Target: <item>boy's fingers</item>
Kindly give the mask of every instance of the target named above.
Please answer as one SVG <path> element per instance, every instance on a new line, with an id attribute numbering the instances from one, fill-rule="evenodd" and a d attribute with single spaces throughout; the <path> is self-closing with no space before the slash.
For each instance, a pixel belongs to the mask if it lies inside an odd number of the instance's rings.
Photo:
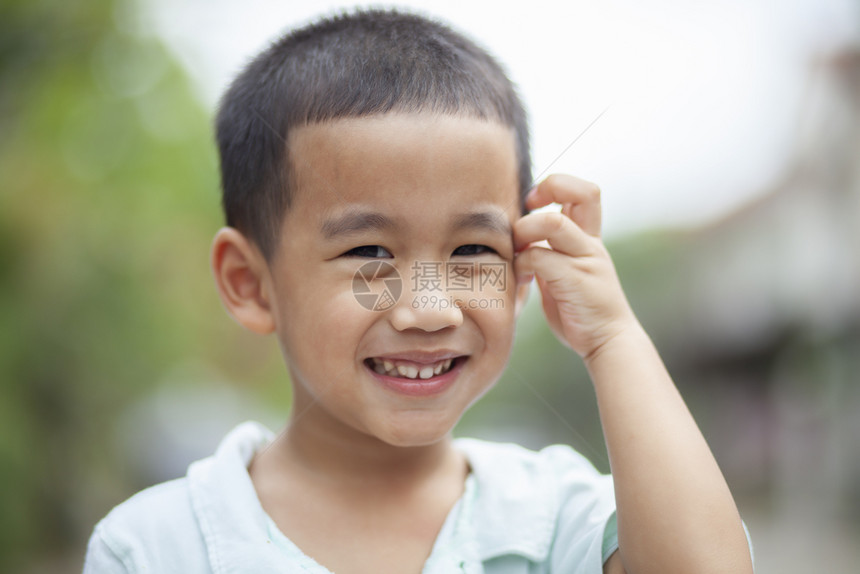
<path id="1" fill-rule="evenodd" d="M 536 276 L 541 282 L 554 282 L 564 278 L 569 262 L 567 256 L 547 248 L 538 246 L 531 246 L 518 254 L 515 261 L 515 272 L 518 282 L 524 282 L 529 276 Z"/>
<path id="2" fill-rule="evenodd" d="M 514 225 L 514 247 L 518 251 L 533 243 L 546 240 L 553 249 L 561 253 L 571 256 L 582 256 L 591 254 L 593 250 L 593 238 L 589 237 L 576 223 L 566 216 L 557 212 L 547 212 L 529 214 L 519 219 Z"/>
<path id="3" fill-rule="evenodd" d="M 526 207 L 531 210 L 554 203 L 561 204 L 563 213 L 574 221 L 588 234 L 594 236 L 600 236 L 602 219 L 599 187 L 593 183 L 570 175 L 560 174 L 555 174 L 548 177 L 531 191 L 526 198 Z"/>

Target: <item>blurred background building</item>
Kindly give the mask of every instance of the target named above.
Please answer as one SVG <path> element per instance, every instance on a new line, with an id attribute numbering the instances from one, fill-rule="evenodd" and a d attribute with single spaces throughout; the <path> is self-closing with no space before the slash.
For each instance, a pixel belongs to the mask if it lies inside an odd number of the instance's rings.
<path id="1" fill-rule="evenodd" d="M 182 475 L 188 462 L 210 453 L 226 430 L 251 417 L 278 428 L 290 405 L 286 375 L 275 343 L 243 332 L 223 313 L 208 275 L 208 244 L 219 224 L 217 165 L 210 134 L 211 98 L 182 33 L 164 26 L 182 19 L 162 2 L 97 1 L 72 3 L 11 1 L 0 4 L 0 572 L 78 572 L 90 529 L 111 507 L 145 486 Z M 702 136 L 683 145 L 708 146 L 707 117 L 688 133 L 656 128 L 633 117 L 649 93 L 636 91 L 636 106 L 616 103 L 569 155 L 556 156 L 606 104 L 598 99 L 567 107 L 586 109 L 561 136 L 543 130 L 548 120 L 536 119 L 536 170 L 577 171 L 601 183 L 607 196 L 608 242 L 633 307 L 657 343 L 729 480 L 755 541 L 758 573 L 856 572 L 860 559 L 860 384 L 860 33 L 835 32 L 824 24 L 845 18 L 835 2 L 779 3 L 785 11 L 801 5 L 820 42 L 799 51 L 784 44 L 784 59 L 800 71 L 792 83 L 753 92 L 791 120 L 781 127 L 739 114 L 740 133 L 773 132 L 777 136 L 734 139 L 731 153 L 710 147 L 710 161 L 673 157 L 673 146 L 648 150 L 649 172 L 630 155 L 611 156 L 612 142 Z M 519 442 L 535 447 L 555 442 L 571 443 L 604 470 L 608 468 L 592 391 L 580 363 L 551 338 L 534 296 L 520 324 L 516 351 L 504 379 L 463 420 L 456 433 Z M 664 3 L 618 3 L 598 14 L 580 2 L 565 6 L 580 28 L 626 22 L 637 12 L 662 34 L 725 37 L 708 27 L 708 14 L 680 13 Z M 517 68 L 517 54 L 536 41 L 513 35 L 497 49 L 484 13 L 460 27 L 477 29 L 512 68 L 532 109 L 549 106 L 534 93 L 551 91 L 562 79 Z M 712 203 L 721 186 L 736 198 L 715 211 L 639 221 L 619 211 Z M 217 37 L 217 6 L 189 1 L 174 4 L 201 22 L 197 35 Z M 764 170 L 741 185 L 718 174 L 746 154 Z M 775 6 L 763 1 L 734 24 L 760 40 L 770 24 L 749 15 Z M 531 9 L 552 21 L 554 5 L 537 2 Z M 620 57 L 594 67 L 598 95 L 602 70 L 624 60 Z M 742 45 L 751 62 L 760 56 L 761 44 Z M 694 27 L 683 34 L 670 24 L 674 17 Z M 716 46 L 712 63 L 736 49 Z M 605 41 L 630 49 L 622 33 Z M 720 99 L 703 99 L 720 118 Z M 655 180 L 660 173 L 677 171 L 689 175 Z M 764 152 L 783 149 L 779 162 Z M 675 103 L 698 95 L 682 91 Z"/>

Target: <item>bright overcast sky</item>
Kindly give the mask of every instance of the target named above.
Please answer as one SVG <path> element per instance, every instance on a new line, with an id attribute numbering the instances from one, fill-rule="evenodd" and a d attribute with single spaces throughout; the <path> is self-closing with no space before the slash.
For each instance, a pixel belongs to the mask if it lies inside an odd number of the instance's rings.
<path id="1" fill-rule="evenodd" d="M 534 173 L 565 171 L 596 182 L 603 188 L 605 228 L 609 235 L 660 225 L 691 225 L 720 216 L 767 188 L 780 174 L 792 149 L 810 62 L 815 57 L 860 38 L 860 11 L 853 0 L 711 0 L 686 2 L 663 0 L 472 2 L 464 0 L 411 0 L 397 3 L 440 18 L 474 38 L 501 60 L 519 87 L 531 117 Z M 145 25 L 164 39 L 192 76 L 206 105 L 212 106 L 241 65 L 282 31 L 332 10 L 360 3 L 257 0 L 141 0 Z M 574 139 L 605 109 L 603 116 L 565 152 Z"/>

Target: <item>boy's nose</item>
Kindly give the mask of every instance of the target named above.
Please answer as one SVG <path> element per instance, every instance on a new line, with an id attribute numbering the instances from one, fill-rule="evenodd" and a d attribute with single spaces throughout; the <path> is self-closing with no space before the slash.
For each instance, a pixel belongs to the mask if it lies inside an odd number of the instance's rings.
<path id="1" fill-rule="evenodd" d="M 428 332 L 432 332 L 461 325 L 463 321 L 463 312 L 456 298 L 435 292 L 420 291 L 422 292 L 405 292 L 391 311 L 390 320 L 393 327 L 399 331 L 410 329 L 417 329 Z"/>

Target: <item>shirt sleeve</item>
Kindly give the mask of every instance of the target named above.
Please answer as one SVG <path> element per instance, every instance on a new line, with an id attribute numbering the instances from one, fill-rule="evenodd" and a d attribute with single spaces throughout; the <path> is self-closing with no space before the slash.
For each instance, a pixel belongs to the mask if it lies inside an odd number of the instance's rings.
<path id="1" fill-rule="evenodd" d="M 606 524 L 603 537 L 602 558 L 604 564 L 609 558 L 619 547 L 618 541 L 617 522 L 616 512 L 613 512 Z M 752 563 L 755 564 L 755 557 L 753 543 L 747 526 L 742 520 L 742 525 L 747 541 Z"/>
<path id="2" fill-rule="evenodd" d="M 615 506 L 614 486 L 611 476 L 602 474 L 584 457 L 569 447 L 556 445 L 543 450 L 541 454 L 546 457 L 559 481 L 559 512 L 550 557 L 550 572 L 562 574 L 602 574 L 604 561 L 618 548 Z"/>
<path id="3" fill-rule="evenodd" d="M 616 514 L 613 510 L 613 512 L 607 521 L 603 535 L 602 554 L 602 562 L 605 564 L 610 557 L 619 548 L 618 540 L 617 521 Z"/>

